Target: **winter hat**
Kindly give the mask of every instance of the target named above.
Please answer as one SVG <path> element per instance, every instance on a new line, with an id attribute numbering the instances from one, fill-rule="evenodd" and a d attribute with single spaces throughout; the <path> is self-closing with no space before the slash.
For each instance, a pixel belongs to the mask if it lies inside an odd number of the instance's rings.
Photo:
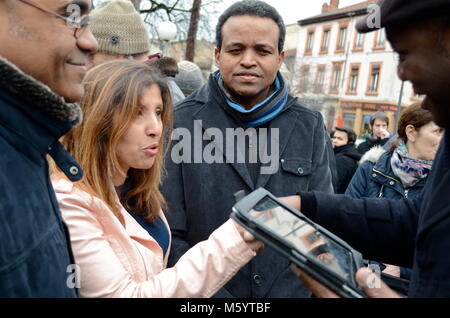
<path id="1" fill-rule="evenodd" d="M 144 24 L 140 17 L 139 13 L 135 9 L 132 3 L 128 0 L 112 0 L 103 2 L 91 13 L 92 24 L 90 25 L 93 34 L 98 41 L 99 46 L 98 50 L 105 53 L 114 54 L 125 54 L 127 55 L 145 53 L 150 51 L 149 36 Z"/>
<path id="2" fill-rule="evenodd" d="M 178 63 L 179 73 L 176 75 L 175 80 L 176 83 L 186 96 L 190 94 L 199 88 L 203 85 L 203 76 L 201 71 L 199 67 L 195 64 L 191 62 L 187 61 L 182 61 Z"/>

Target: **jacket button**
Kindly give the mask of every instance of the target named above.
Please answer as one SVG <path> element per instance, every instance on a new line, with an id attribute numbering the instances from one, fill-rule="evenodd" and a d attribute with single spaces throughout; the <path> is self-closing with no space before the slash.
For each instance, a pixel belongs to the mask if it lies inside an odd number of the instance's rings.
<path id="1" fill-rule="evenodd" d="M 298 173 L 301 175 L 302 175 L 304 171 L 303 168 L 299 167 L 298 169 Z"/>
<path id="2" fill-rule="evenodd" d="M 283 159 L 280 160 L 283 164 L 285 160 Z"/>
<path id="3" fill-rule="evenodd" d="M 371 175 L 373 176 L 371 177 L 374 177 L 375 179 L 376 175 L 375 173 Z"/>
<path id="4" fill-rule="evenodd" d="M 389 183 L 390 185 L 394 185 L 396 183 L 394 181 L 390 181 Z"/>
<path id="5" fill-rule="evenodd" d="M 70 174 L 74 175 L 74 176 L 78 174 L 79 170 L 76 166 L 71 166 L 69 170 Z"/>
<path id="6" fill-rule="evenodd" d="M 261 283 L 261 276 L 257 274 L 253 276 L 254 283 L 257 285 L 260 285 Z"/>

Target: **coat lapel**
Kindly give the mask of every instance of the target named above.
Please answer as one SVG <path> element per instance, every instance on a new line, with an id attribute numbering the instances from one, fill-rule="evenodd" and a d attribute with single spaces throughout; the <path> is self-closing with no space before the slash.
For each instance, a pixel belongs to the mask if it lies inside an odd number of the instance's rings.
<path id="1" fill-rule="evenodd" d="M 237 163 L 235 158 L 240 158 L 233 153 L 227 153 L 226 148 L 226 142 L 225 137 L 227 128 L 238 128 L 236 125 L 220 106 L 213 105 L 213 103 L 219 102 L 214 100 L 205 104 L 194 116 L 194 126 L 196 125 L 198 130 L 198 126 L 201 122 L 202 134 L 209 128 L 215 128 L 221 131 L 223 137 L 223 143 L 212 141 L 217 149 L 222 153 L 226 163 L 230 164 L 250 189 L 254 190 L 255 187 L 245 163 Z M 238 144 L 238 148 L 237 151 L 241 154 L 245 154 L 244 145 Z"/>
<path id="2" fill-rule="evenodd" d="M 272 174 L 259 174 L 256 186 L 256 188 L 263 187 L 267 184 L 270 179 L 271 175 L 278 173 L 280 161 L 292 135 L 299 115 L 295 112 L 290 109 L 286 109 L 287 114 L 281 115 L 272 120 L 271 124 L 269 125 L 267 142 L 266 147 L 274 148 L 278 147 L 279 154 L 278 158 L 274 158 L 278 161 L 277 164 L 277 170 Z M 274 131 L 274 130 L 278 130 L 278 138 L 273 138 L 271 137 Z M 275 145 L 270 146 L 269 142 L 274 142 Z M 268 154 L 267 149 L 264 149 L 265 153 Z"/>

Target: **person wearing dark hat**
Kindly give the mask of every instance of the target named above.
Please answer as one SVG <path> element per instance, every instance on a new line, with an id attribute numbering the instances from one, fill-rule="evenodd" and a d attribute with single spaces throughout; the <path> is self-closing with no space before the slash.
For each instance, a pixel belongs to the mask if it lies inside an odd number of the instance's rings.
<path id="1" fill-rule="evenodd" d="M 134 6 L 129 0 L 110 0 L 102 2 L 92 13 L 91 16 L 92 21 L 90 26 L 93 33 L 99 44 L 98 51 L 92 57 L 94 66 L 110 61 L 120 59 L 130 59 L 144 62 L 149 54 L 150 48 L 149 35 L 144 24 Z"/>
<path id="2" fill-rule="evenodd" d="M 363 254 L 365 258 L 405 267 L 412 267 L 412 275 L 409 287 L 409 297 L 450 297 L 450 259 L 448 255 L 450 247 L 450 71 L 450 0 L 386 0 L 377 2 L 380 10 L 376 10 L 357 23 L 358 32 L 369 32 L 379 28 L 385 28 L 387 36 L 394 50 L 399 55 L 398 74 L 400 78 L 411 82 L 416 93 L 427 95 L 421 107 L 430 111 L 436 124 L 446 129 L 426 184 L 421 193 L 414 199 L 391 200 L 383 198 L 354 199 L 343 196 L 335 196 L 318 192 L 301 192 L 284 200 L 307 216 L 338 235 Z M 370 297 L 396 297 L 395 293 L 383 284 L 376 288 L 379 278 L 366 268 L 358 271 L 356 278 L 365 293 Z M 303 273 L 297 267 L 293 267 L 294 272 L 320 297 L 332 297 L 336 295 Z"/>
<path id="3" fill-rule="evenodd" d="M 228 219 L 234 202 L 233 193 L 243 189 L 248 193 L 262 186 L 278 195 L 290 195 L 302 190 L 318 190 L 333 193 L 330 162 L 334 161 L 330 139 L 325 130 L 322 117 L 319 112 L 309 109 L 290 96 L 285 82 L 279 71 L 285 56 L 284 43 L 286 32 L 282 18 L 273 7 L 262 1 L 245 0 L 233 3 L 220 17 L 216 29 L 216 42 L 215 57 L 219 70 L 210 75 L 207 83 L 189 96 L 174 109 L 174 135 L 184 134 L 181 140 L 173 140 L 165 162 L 167 175 L 161 189 L 168 203 L 168 218 L 173 236 L 169 265 L 173 264 L 192 246 L 210 235 L 214 229 Z M 294 276 L 289 267 L 290 261 L 273 250 L 266 249 L 249 264 L 242 269 L 214 296 L 239 298 L 254 297 L 310 297 L 310 292 Z M 177 156 L 182 151 L 183 159 Z M 194 162 L 190 161 L 193 153 Z M 193 136 L 193 141 L 188 136 Z"/>

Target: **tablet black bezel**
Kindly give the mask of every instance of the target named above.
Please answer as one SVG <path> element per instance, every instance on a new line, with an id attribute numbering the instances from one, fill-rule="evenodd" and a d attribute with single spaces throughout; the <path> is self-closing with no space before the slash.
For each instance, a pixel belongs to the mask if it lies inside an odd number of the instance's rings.
<path id="1" fill-rule="evenodd" d="M 251 233 L 258 239 L 288 258 L 308 274 L 341 296 L 349 298 L 362 297 L 366 297 L 357 286 L 354 275 L 357 269 L 362 267 L 362 257 L 360 253 L 352 248 L 344 241 L 330 232 L 309 219 L 299 212 L 278 199 L 265 189 L 259 188 L 248 195 L 235 204 L 231 217 Z M 257 203 L 264 199 L 266 196 L 274 201 L 282 207 L 309 224 L 319 231 L 332 241 L 348 250 L 352 262 L 351 267 L 352 274 L 350 283 L 346 280 L 330 270 L 314 258 L 309 255 L 303 253 L 290 243 L 285 241 L 277 235 L 272 233 L 270 229 L 254 221 L 251 217 L 247 215 Z"/>

